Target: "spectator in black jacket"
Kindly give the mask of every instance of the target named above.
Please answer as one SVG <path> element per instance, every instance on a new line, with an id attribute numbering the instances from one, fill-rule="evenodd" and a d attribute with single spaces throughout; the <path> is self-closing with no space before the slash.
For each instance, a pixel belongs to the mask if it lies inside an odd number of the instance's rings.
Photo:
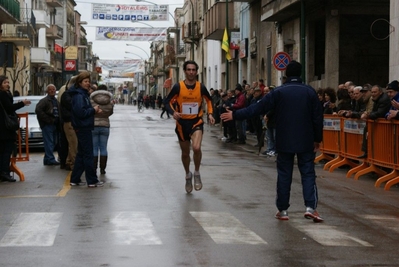
<path id="1" fill-rule="evenodd" d="M 7 130 L 5 126 L 5 113 L 10 115 L 15 114 L 15 110 L 19 109 L 31 103 L 29 100 L 24 100 L 20 102 L 13 104 L 13 97 L 10 91 L 9 81 L 6 76 L 0 76 L 0 133 L 0 181 L 11 182 L 17 181 L 10 175 L 10 160 L 12 152 L 14 148 L 17 135 L 15 131 Z M 4 112 L 1 110 L 4 109 Z"/>
<path id="2" fill-rule="evenodd" d="M 62 94 L 60 100 L 61 117 L 62 125 L 62 129 L 67 140 L 68 147 L 68 151 L 67 156 L 65 162 L 65 170 L 73 170 L 76 156 L 77 152 L 78 143 L 76 134 L 71 122 L 72 102 L 72 98 L 69 93 L 69 89 L 75 82 L 77 76 L 73 76 L 68 82 L 65 88 L 65 92 L 68 92 Z"/>
<path id="3" fill-rule="evenodd" d="M 374 85 L 371 90 L 371 97 L 374 103 L 373 106 L 372 110 L 370 113 L 366 111 L 362 113 L 360 118 L 363 120 L 367 120 L 369 119 L 374 120 L 378 118 L 384 118 L 386 113 L 388 112 L 391 106 L 391 101 L 387 94 L 383 92 L 383 90 L 380 86 L 376 85 Z M 363 137 L 362 150 L 364 153 L 357 158 L 366 158 L 367 156 L 367 123 L 364 129 L 363 133 Z"/>
<path id="4" fill-rule="evenodd" d="M 42 130 L 44 146 L 45 154 L 43 160 L 43 165 L 59 165 L 60 163 L 56 160 L 53 152 L 54 152 L 55 147 L 58 153 L 59 140 L 60 120 L 59 103 L 55 97 L 56 91 L 56 87 L 52 84 L 47 85 L 47 96 L 41 99 L 38 103 L 35 110 L 40 127 Z"/>
<path id="5" fill-rule="evenodd" d="M 295 61 L 291 61 L 288 65 L 286 70 L 286 74 L 288 78 L 286 83 L 264 97 L 255 105 L 251 105 L 246 108 L 234 111 L 229 111 L 221 115 L 221 119 L 225 121 L 233 119 L 243 119 L 257 115 L 265 114 L 271 110 L 276 110 L 276 132 L 277 170 L 278 174 L 277 181 L 277 193 L 276 204 L 278 211 L 275 216 L 278 220 L 289 220 L 288 212 L 293 174 L 294 159 L 296 155 L 301 176 L 302 188 L 303 196 L 306 208 L 304 217 L 315 222 L 322 222 L 323 220 L 316 210 L 318 202 L 318 193 L 316 183 L 316 176 L 314 167 L 315 151 L 319 148 L 319 144 L 322 140 L 323 130 L 323 112 L 316 93 L 314 89 L 307 85 L 303 84 L 300 77 L 302 70 L 301 64 Z"/>
<path id="6" fill-rule="evenodd" d="M 78 149 L 75 161 L 74 169 L 73 169 L 70 180 L 70 185 L 73 186 L 84 185 L 81 181 L 81 176 L 85 171 L 86 180 L 88 187 L 96 187 L 103 186 L 104 182 L 98 180 L 98 178 L 94 168 L 93 146 L 92 131 L 94 127 L 94 117 L 95 113 L 101 113 L 102 111 L 98 105 L 93 107 L 91 104 L 89 96 L 90 84 L 90 72 L 82 72 L 77 76 L 75 85 L 68 89 L 72 99 L 71 119 L 72 125 L 76 133 L 78 141 Z"/>

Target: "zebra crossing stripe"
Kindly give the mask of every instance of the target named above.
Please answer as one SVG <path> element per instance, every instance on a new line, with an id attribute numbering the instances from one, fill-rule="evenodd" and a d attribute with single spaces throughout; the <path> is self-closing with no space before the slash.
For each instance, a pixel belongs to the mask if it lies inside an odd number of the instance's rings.
<path id="1" fill-rule="evenodd" d="M 21 213 L 1 240 L 0 243 L 0 247 L 11 247 L 34 246 L 52 246 L 54 242 L 59 225 L 62 217 L 62 213 Z"/>
<path id="2" fill-rule="evenodd" d="M 118 245 L 161 245 L 162 243 L 161 239 L 157 235 L 154 227 L 147 213 L 143 212 L 119 212 L 115 217 L 111 219 L 111 233 L 114 239 L 114 243 Z"/>
<path id="3" fill-rule="evenodd" d="M 240 221 L 230 214 L 225 212 L 190 212 L 190 213 L 217 244 L 251 244 L 251 245 L 268 244 L 263 239 L 243 225 Z"/>
<path id="4" fill-rule="evenodd" d="M 369 243 L 360 239 L 352 236 L 348 233 L 343 231 L 337 230 L 337 227 L 325 224 L 317 224 L 305 219 L 297 220 L 291 220 L 290 220 L 295 228 L 309 236 L 317 242 L 325 246 L 336 246 L 359 247 L 357 246 L 374 247 Z"/>
<path id="5" fill-rule="evenodd" d="M 375 215 L 359 215 L 359 217 L 361 217 L 365 219 L 373 221 L 373 223 L 377 224 L 379 226 L 399 233 L 399 223 L 398 216 L 393 216 Z"/>

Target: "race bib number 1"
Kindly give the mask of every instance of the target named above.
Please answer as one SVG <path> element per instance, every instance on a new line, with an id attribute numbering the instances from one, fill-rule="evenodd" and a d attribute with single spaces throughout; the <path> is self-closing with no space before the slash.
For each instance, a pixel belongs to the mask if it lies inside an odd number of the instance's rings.
<path id="1" fill-rule="evenodd" d="M 198 114 L 199 104 L 197 103 L 183 103 L 182 106 L 182 114 L 187 115 L 189 115 Z"/>

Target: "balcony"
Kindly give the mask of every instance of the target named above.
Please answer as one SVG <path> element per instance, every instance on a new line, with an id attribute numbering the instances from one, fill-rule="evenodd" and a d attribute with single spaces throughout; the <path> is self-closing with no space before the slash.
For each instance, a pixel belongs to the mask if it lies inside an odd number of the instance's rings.
<path id="1" fill-rule="evenodd" d="M 233 2 L 245 2 L 250 3 L 255 1 L 257 0 L 230 0 Z"/>
<path id="2" fill-rule="evenodd" d="M 63 39 L 63 28 L 57 25 L 51 25 L 50 28 L 46 28 L 46 37 L 52 39 Z"/>
<path id="3" fill-rule="evenodd" d="M 0 24 L 19 24 L 20 22 L 20 5 L 19 1 L 15 0 L 0 0 Z"/>
<path id="4" fill-rule="evenodd" d="M 300 6 L 302 1 L 298 0 L 294 0 L 296 1 L 286 1 L 270 3 L 266 4 L 262 9 L 261 21 L 283 21 L 288 20 L 294 17 L 299 17 L 301 8 Z"/>
<path id="5" fill-rule="evenodd" d="M 63 3 L 61 1 L 57 0 L 46 0 L 47 5 L 50 7 L 63 7 Z"/>
<path id="6" fill-rule="evenodd" d="M 29 31 L 34 32 L 36 31 L 36 19 L 34 14 L 31 8 L 21 8 L 20 13 L 20 19 L 21 23 L 17 26 L 17 32 L 28 33 Z"/>
<path id="7" fill-rule="evenodd" d="M 46 11 L 42 10 L 33 10 L 34 15 L 36 19 L 36 27 L 39 28 L 49 28 L 50 26 L 50 18 Z"/>
<path id="8" fill-rule="evenodd" d="M 206 12 L 204 16 L 203 29 L 203 35 L 205 39 L 216 40 L 220 41 L 223 37 L 224 30 L 226 25 L 226 2 L 217 2 Z M 228 2 L 228 14 L 234 14 L 234 2 Z M 229 20 L 229 24 L 228 26 L 230 30 L 234 30 L 234 25 L 233 16 Z M 186 36 L 190 38 L 190 35 Z M 187 31 L 188 34 L 188 28 Z"/>
<path id="9" fill-rule="evenodd" d="M 186 57 L 185 44 L 181 44 L 177 46 L 176 53 L 176 59 L 185 59 Z"/>
<path id="10" fill-rule="evenodd" d="M 50 51 L 45 48 L 38 47 L 34 47 L 32 48 L 31 49 L 31 63 L 34 64 L 43 64 L 50 65 L 51 58 L 51 54 Z"/>
<path id="11" fill-rule="evenodd" d="M 31 46 L 33 43 L 33 37 L 31 32 L 25 33 L 18 31 L 18 27 L 17 29 L 17 32 L 13 32 L 3 31 L 2 36 L 2 42 L 9 42 L 13 43 L 18 46 Z"/>

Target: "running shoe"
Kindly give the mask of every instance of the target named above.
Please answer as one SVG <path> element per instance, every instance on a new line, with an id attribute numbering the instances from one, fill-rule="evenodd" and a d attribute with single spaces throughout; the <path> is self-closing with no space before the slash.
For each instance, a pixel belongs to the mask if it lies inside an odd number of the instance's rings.
<path id="1" fill-rule="evenodd" d="M 198 191 L 202 189 L 202 184 L 200 174 L 194 174 L 194 188 L 197 192 Z"/>
<path id="2" fill-rule="evenodd" d="M 104 186 L 104 182 L 100 181 L 94 184 L 89 184 L 88 187 L 91 188 L 100 187 Z"/>
<path id="3" fill-rule="evenodd" d="M 321 218 L 317 211 L 309 207 L 307 207 L 304 216 L 307 219 L 313 219 L 313 220 L 315 223 L 322 222 L 325 220 Z"/>
<path id="4" fill-rule="evenodd" d="M 191 193 L 193 189 L 192 180 L 192 174 L 193 173 L 189 172 L 188 177 L 187 175 L 185 179 L 186 179 L 185 189 L 187 193 Z"/>
<path id="5" fill-rule="evenodd" d="M 283 211 L 278 211 L 275 216 L 276 219 L 283 220 L 289 220 L 288 211 L 286 210 L 281 210 Z"/>
<path id="6" fill-rule="evenodd" d="M 70 186 L 82 186 L 87 184 L 84 182 L 78 182 L 76 183 L 72 182 L 71 181 Z"/>

